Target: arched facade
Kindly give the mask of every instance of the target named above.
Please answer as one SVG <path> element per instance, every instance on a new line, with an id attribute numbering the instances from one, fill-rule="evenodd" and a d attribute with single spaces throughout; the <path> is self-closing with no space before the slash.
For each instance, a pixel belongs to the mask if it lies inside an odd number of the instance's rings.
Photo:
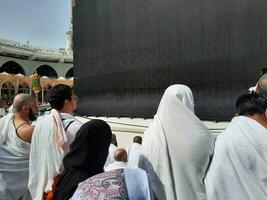
<path id="1" fill-rule="evenodd" d="M 9 102 L 13 102 L 12 101 L 15 95 L 16 91 L 15 92 L 15 87 L 12 82 L 8 81 L 4 82 L 1 86 L 1 96 L 3 96 L 7 98 Z"/>
<path id="2" fill-rule="evenodd" d="M 32 80 L 31 77 L 27 76 L 18 76 L 10 74 L 1 74 L 0 72 L 0 97 L 4 96 L 8 99 L 9 103 L 12 103 L 14 96 L 19 93 L 25 93 L 32 94 L 33 92 L 31 89 Z M 65 84 L 70 86 L 74 85 L 72 80 L 60 80 L 52 78 L 42 79 L 41 77 L 40 82 L 41 90 L 38 94 L 38 98 L 39 102 L 43 103 L 47 103 L 48 101 L 49 89 L 55 85 L 60 84 Z"/>
<path id="3" fill-rule="evenodd" d="M 29 85 L 25 82 L 21 84 L 19 84 L 18 90 L 18 94 L 21 93 L 31 94 L 30 93 L 30 89 Z"/>
<path id="4" fill-rule="evenodd" d="M 69 69 L 66 74 L 65 78 L 72 78 L 74 76 L 73 71 L 73 67 Z"/>
<path id="5" fill-rule="evenodd" d="M 58 78 L 58 75 L 55 69 L 54 70 L 51 66 L 47 65 L 43 65 L 39 66 L 36 70 L 36 72 L 41 76 L 46 76 L 50 78 Z"/>
<path id="6" fill-rule="evenodd" d="M 3 56 L 2 57 L 0 53 L 0 67 L 4 65 L 5 63 L 12 62 L 16 63 L 22 67 L 22 68 L 25 72 L 24 76 L 29 76 L 33 74 L 37 69 L 39 67 L 45 65 L 47 65 L 53 68 L 56 72 L 59 78 L 60 76 L 65 77 L 67 72 L 73 67 L 73 63 L 69 63 L 53 62 L 35 61 L 9 57 Z M 1 70 L 0 72 L 1 74 Z M 21 74 L 23 74 L 22 72 Z"/>
<path id="7" fill-rule="evenodd" d="M 9 73 L 10 74 L 20 74 L 18 73 L 25 75 L 25 71 L 21 65 L 14 61 L 9 61 L 5 63 L 0 67 L 0 73 L 5 72 Z"/>

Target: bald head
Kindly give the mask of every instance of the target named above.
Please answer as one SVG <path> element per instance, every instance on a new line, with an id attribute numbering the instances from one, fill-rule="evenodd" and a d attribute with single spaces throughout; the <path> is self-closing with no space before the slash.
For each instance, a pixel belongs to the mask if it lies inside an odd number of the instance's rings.
<path id="1" fill-rule="evenodd" d="M 265 74 L 261 76 L 258 82 L 257 91 L 258 93 L 266 97 L 267 97 L 267 74 Z"/>
<path id="2" fill-rule="evenodd" d="M 142 143 L 142 137 L 138 136 L 135 136 L 133 139 L 133 143 L 137 143 L 141 145 Z"/>
<path id="3" fill-rule="evenodd" d="M 34 99 L 31 95 L 27 94 L 25 94 L 21 93 L 21 94 L 16 95 L 13 101 L 13 108 L 14 112 L 20 112 L 22 107 L 25 106 L 30 106 L 34 100 Z"/>
<path id="4" fill-rule="evenodd" d="M 116 161 L 127 162 L 127 153 L 125 149 L 121 148 L 117 149 L 114 153 L 114 158 Z"/>

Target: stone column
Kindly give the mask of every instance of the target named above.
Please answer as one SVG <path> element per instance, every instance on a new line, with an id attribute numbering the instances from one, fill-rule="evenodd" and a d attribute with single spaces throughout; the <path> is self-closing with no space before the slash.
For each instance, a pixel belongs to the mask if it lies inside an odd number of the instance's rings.
<path id="1" fill-rule="evenodd" d="M 40 94 L 42 95 L 41 98 L 42 96 L 41 100 L 42 98 L 41 104 L 45 103 L 44 102 L 44 89 L 42 87 L 42 93 Z"/>

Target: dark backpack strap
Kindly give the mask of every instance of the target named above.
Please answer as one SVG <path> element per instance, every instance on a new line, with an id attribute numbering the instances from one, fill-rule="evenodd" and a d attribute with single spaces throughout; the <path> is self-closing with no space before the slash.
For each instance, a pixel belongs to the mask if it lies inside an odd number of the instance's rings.
<path id="1" fill-rule="evenodd" d="M 69 123 L 64 130 L 65 130 L 65 133 L 69 127 L 75 120 L 74 120 L 70 122 Z"/>

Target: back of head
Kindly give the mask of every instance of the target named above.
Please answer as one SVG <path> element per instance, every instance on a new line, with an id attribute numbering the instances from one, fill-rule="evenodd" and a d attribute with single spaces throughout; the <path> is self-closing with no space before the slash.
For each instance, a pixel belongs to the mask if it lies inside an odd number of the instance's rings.
<path id="1" fill-rule="evenodd" d="M 117 149 L 114 153 L 114 158 L 116 161 L 127 162 L 127 153 L 125 149 L 121 148 Z"/>
<path id="2" fill-rule="evenodd" d="M 57 110 L 61 110 L 64 106 L 64 104 L 65 100 L 69 100 L 71 101 L 72 92 L 72 88 L 70 86 L 63 84 L 58 84 L 51 88 L 49 94 L 49 102 L 52 108 L 56 109 Z"/>
<path id="3" fill-rule="evenodd" d="M 133 139 L 133 143 L 137 143 L 141 145 L 142 143 L 142 137 L 138 136 L 135 136 Z"/>
<path id="4" fill-rule="evenodd" d="M 167 88 L 164 94 L 164 96 L 169 96 L 171 98 L 175 97 L 179 99 L 182 103 L 184 105 L 190 110 L 194 113 L 194 102 L 193 95 L 191 90 L 188 86 L 180 84 L 174 84 L 176 85 L 172 85 Z"/>
<path id="5" fill-rule="evenodd" d="M 64 157 L 63 163 L 65 170 L 73 170 L 82 171 L 90 176 L 103 172 L 103 167 L 107 157 L 108 153 L 109 146 L 111 141 L 111 130 L 109 125 L 105 122 L 101 120 L 92 120 L 84 124 L 83 124 L 77 133 L 74 140 L 70 146 L 70 150 L 68 154 Z"/>
<path id="6" fill-rule="evenodd" d="M 267 74 L 263 74 L 260 78 L 258 82 L 258 87 L 257 89 L 258 93 L 266 97 L 267 97 Z"/>
<path id="7" fill-rule="evenodd" d="M 254 92 L 252 93 L 243 95 L 238 98 L 236 102 L 236 107 L 237 113 L 238 115 L 247 116 L 252 116 L 255 114 L 264 114 L 266 110 L 267 106 L 267 99 L 262 95 Z"/>
<path id="8" fill-rule="evenodd" d="M 34 102 L 34 98 L 31 95 L 22 93 L 17 95 L 16 95 L 13 101 L 13 111 L 16 112 L 20 112 L 22 107 L 25 105 L 29 105 L 33 100 Z"/>

